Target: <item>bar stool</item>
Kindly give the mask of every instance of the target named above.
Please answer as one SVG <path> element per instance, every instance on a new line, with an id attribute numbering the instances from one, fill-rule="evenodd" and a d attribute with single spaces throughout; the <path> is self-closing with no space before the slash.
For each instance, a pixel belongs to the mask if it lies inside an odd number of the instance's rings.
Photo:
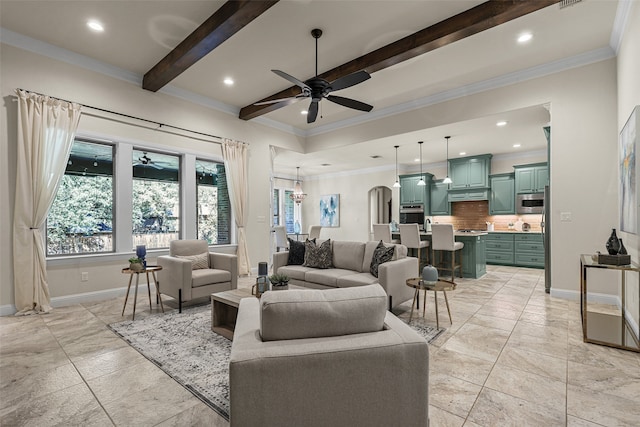
<path id="1" fill-rule="evenodd" d="M 400 243 L 400 240 L 392 239 L 390 224 L 372 224 L 373 229 L 374 241 L 379 241 L 381 240 L 386 243 L 391 243 L 396 244 Z"/>
<path id="2" fill-rule="evenodd" d="M 453 226 L 452 224 L 432 224 L 432 259 L 435 264 L 435 252 L 440 250 L 440 262 L 437 266 L 438 269 L 446 271 L 451 271 L 451 283 L 454 283 L 455 269 L 458 268 L 460 273 L 460 277 L 463 278 L 462 269 L 462 254 L 461 250 L 464 246 L 464 243 L 455 241 Z M 443 264 L 443 252 L 450 252 L 450 265 Z M 456 252 L 459 252 L 459 263 L 456 264 Z"/>
<path id="3" fill-rule="evenodd" d="M 311 240 L 315 239 L 319 239 L 320 232 L 322 228 L 322 226 L 311 226 L 309 230 L 309 234 L 308 239 Z"/>
<path id="4" fill-rule="evenodd" d="M 276 251 L 280 253 L 280 249 L 287 250 L 288 250 L 288 241 L 285 227 L 283 226 L 275 226 L 274 229 L 276 241 Z"/>
<path id="5" fill-rule="evenodd" d="M 429 247 L 429 242 L 426 240 L 421 240 L 418 224 L 413 224 L 400 224 L 399 227 L 401 239 L 401 244 L 405 246 L 409 249 L 413 249 L 417 250 L 417 257 L 419 262 L 418 275 L 419 277 L 421 272 L 422 267 L 428 263 L 429 254 L 429 250 L 421 251 Z M 420 253 L 425 252 L 425 259 L 421 266 L 422 257 Z"/>

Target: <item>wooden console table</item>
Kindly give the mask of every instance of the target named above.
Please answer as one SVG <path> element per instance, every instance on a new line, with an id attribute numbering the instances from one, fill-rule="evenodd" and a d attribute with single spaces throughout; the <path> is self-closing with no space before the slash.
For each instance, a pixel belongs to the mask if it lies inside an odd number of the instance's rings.
<path id="1" fill-rule="evenodd" d="M 640 320 L 640 289 L 627 293 L 627 273 L 638 273 L 638 281 L 636 285 L 640 283 L 640 265 L 634 262 L 629 265 L 613 265 L 601 264 L 593 260 L 591 255 L 581 254 L 580 260 L 581 313 L 583 332 L 583 341 L 632 351 L 640 352 L 640 334 L 638 327 Z M 614 273 L 620 272 L 621 278 L 620 287 L 616 279 L 611 286 L 620 291 L 615 293 L 620 305 L 618 309 L 605 312 L 588 309 L 589 300 L 587 274 L 590 269 L 600 269 Z"/>

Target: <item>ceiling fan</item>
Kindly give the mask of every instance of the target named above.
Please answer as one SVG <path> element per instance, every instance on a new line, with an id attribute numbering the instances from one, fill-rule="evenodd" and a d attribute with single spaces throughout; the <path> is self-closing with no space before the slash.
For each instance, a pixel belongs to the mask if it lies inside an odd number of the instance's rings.
<path id="1" fill-rule="evenodd" d="M 311 123 L 315 122 L 318 112 L 318 104 L 323 98 L 340 105 L 357 110 L 369 112 L 374 108 L 371 105 L 349 98 L 331 95 L 329 93 L 356 85 L 369 79 L 370 75 L 364 70 L 358 71 L 337 79 L 331 83 L 326 80 L 318 77 L 318 39 L 322 34 L 322 30 L 318 29 L 312 29 L 311 34 L 316 40 L 316 50 L 315 77 L 309 79 L 303 82 L 296 78 L 280 70 L 270 70 L 279 76 L 293 83 L 302 89 L 302 93 L 294 97 L 271 100 L 257 103 L 254 105 L 262 105 L 276 103 L 293 99 L 311 98 L 311 103 L 308 110 L 307 117 L 307 123 Z"/>
<path id="2" fill-rule="evenodd" d="M 153 160 L 147 156 L 147 152 L 143 152 L 143 156 L 138 158 L 138 161 L 134 163 L 134 166 L 140 166 L 138 165 L 148 166 L 152 167 L 156 169 L 162 169 L 162 167 L 153 162 Z"/>

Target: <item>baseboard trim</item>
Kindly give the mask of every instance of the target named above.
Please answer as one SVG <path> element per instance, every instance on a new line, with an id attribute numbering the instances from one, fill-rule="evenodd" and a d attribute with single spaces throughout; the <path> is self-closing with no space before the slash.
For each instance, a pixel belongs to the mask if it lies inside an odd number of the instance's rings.
<path id="1" fill-rule="evenodd" d="M 122 287 L 120 288 L 116 288 L 103 290 L 70 295 L 58 297 L 53 297 L 51 300 L 51 306 L 55 308 L 91 302 L 101 301 L 126 295 L 127 287 Z M 17 311 L 14 305 L 9 304 L 7 305 L 0 306 L 0 316 L 5 316 L 14 315 Z"/>

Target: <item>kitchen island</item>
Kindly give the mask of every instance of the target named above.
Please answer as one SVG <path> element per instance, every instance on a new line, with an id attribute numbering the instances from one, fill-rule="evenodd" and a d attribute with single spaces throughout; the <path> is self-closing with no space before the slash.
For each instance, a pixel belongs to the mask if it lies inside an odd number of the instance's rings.
<path id="1" fill-rule="evenodd" d="M 462 251 L 462 273 L 464 278 L 480 278 L 486 274 L 486 236 L 489 234 L 485 231 L 456 231 L 454 234 L 455 240 L 464 243 Z M 420 232 L 421 240 L 427 240 L 431 243 L 431 232 Z M 392 239 L 400 239 L 400 232 L 392 232 Z M 445 263 L 449 258 L 450 254 L 445 251 L 444 255 Z M 429 250 L 431 254 L 431 248 Z"/>

